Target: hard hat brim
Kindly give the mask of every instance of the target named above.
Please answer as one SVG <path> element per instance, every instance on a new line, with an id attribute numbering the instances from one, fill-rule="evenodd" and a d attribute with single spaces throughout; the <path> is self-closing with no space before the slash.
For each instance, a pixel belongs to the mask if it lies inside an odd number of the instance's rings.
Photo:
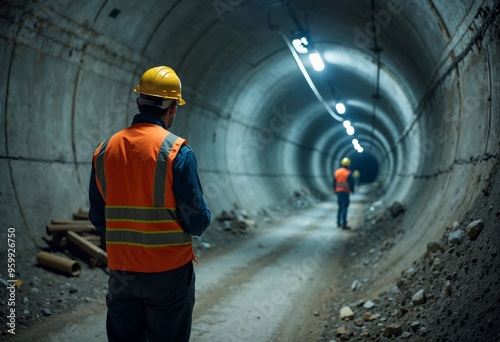
<path id="1" fill-rule="evenodd" d="M 186 104 L 185 100 L 184 100 L 181 98 L 177 98 L 160 96 L 156 94 L 148 93 L 136 90 L 138 89 L 136 88 L 132 90 L 136 93 L 141 94 L 142 94 L 155 97 L 166 99 L 178 100 L 179 101 L 179 105 L 181 106 Z"/>

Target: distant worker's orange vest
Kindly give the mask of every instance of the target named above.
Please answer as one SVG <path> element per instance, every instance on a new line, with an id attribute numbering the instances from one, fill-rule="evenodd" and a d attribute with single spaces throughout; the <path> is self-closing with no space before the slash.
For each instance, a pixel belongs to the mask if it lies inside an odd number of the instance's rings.
<path id="1" fill-rule="evenodd" d="M 172 163 L 185 140 L 176 136 L 158 125 L 146 123 L 139 123 L 121 131 L 102 143 L 95 152 L 93 160 L 96 172 L 97 185 L 105 201 L 106 239 L 109 269 L 149 273 L 166 271 L 180 267 L 194 259 L 191 235 L 183 231 L 176 214 L 177 205 L 172 188 Z"/>
<path id="2" fill-rule="evenodd" d="M 334 174 L 334 175 L 336 182 L 335 192 L 350 192 L 350 187 L 348 182 L 348 178 L 351 173 L 352 172 L 348 169 L 343 167 L 338 169 L 337 169 Z"/>

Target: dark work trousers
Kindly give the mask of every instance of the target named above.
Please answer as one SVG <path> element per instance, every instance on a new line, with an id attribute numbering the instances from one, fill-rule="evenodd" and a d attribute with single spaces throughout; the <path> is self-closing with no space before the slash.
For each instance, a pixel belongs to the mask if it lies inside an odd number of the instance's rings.
<path id="1" fill-rule="evenodd" d="M 350 203 L 349 198 L 350 194 L 347 192 L 343 192 L 339 191 L 338 193 L 337 191 L 338 204 L 339 208 L 338 211 L 337 224 L 340 226 L 347 226 L 347 212 L 349 204 Z"/>
<path id="2" fill-rule="evenodd" d="M 107 298 L 107 304 L 108 310 L 106 323 L 108 340 L 112 342 L 139 341 L 155 342 L 160 341 L 164 342 L 168 341 L 177 342 L 189 341 L 191 329 L 193 307 L 195 302 L 195 276 L 192 261 L 187 264 L 174 270 L 156 273 L 144 273 L 110 270 L 109 287 Z"/>

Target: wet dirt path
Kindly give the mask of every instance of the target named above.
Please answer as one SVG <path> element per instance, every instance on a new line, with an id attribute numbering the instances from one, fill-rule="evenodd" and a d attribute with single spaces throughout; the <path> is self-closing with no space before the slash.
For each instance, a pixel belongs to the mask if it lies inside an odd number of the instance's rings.
<path id="1" fill-rule="evenodd" d="M 318 205 L 295 216 L 286 219 L 268 233 L 257 235 L 232 251 L 197 266 L 197 299 L 194 315 L 191 341 L 302 341 L 317 340 L 324 323 L 326 312 L 322 312 L 323 304 L 336 294 L 336 275 L 348 260 L 347 240 L 353 235 L 352 231 L 341 230 L 336 227 L 336 203 L 329 201 Z M 350 210 L 350 224 L 355 228 L 357 217 L 362 205 L 353 201 Z"/>

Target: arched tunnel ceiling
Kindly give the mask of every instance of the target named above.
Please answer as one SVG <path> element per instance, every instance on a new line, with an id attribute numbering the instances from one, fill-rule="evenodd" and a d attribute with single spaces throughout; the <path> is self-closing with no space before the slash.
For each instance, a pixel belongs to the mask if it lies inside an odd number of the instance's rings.
<path id="1" fill-rule="evenodd" d="M 216 23 L 200 36 L 201 42 L 210 41 L 225 40 L 232 51 L 223 51 L 224 60 L 219 60 L 219 53 L 214 53 L 211 68 L 215 70 L 213 78 L 218 79 L 218 75 L 238 75 L 240 69 L 247 69 L 249 60 L 253 59 L 252 67 L 245 78 L 236 86 L 232 85 L 228 95 L 233 99 L 238 105 L 233 108 L 244 117 L 249 116 L 251 121 L 259 126 L 269 120 L 270 110 L 259 111 L 259 103 L 265 103 L 272 108 L 276 104 L 287 103 L 288 110 L 294 111 L 297 115 L 293 122 L 295 130 L 304 129 L 326 112 L 320 109 L 314 111 L 310 108 L 318 104 L 307 87 L 284 44 L 276 33 L 271 30 L 269 26 L 279 26 L 278 30 L 295 31 L 296 27 L 290 28 L 290 16 L 283 6 L 265 7 L 267 15 L 261 6 L 250 3 L 242 4 L 226 14 L 224 20 Z M 353 39 L 352 22 L 346 24 L 342 12 L 331 6 L 315 6 L 297 10 L 300 14 L 319 15 L 315 11 L 321 12 L 322 18 L 332 16 L 332 21 L 320 20 L 321 25 L 318 29 L 310 28 L 311 36 L 317 31 L 317 46 L 322 47 L 328 69 L 321 75 L 313 75 L 326 99 L 335 100 L 330 88 L 335 88 L 335 94 L 362 104 L 366 107 L 371 107 L 372 103 L 373 86 L 376 69 L 372 60 L 373 54 L 351 47 Z M 384 115 L 378 111 L 377 128 L 393 144 L 396 139 L 394 135 L 401 131 L 410 118 L 411 114 L 410 106 L 406 104 L 404 109 L 396 107 L 408 94 L 408 89 L 397 89 L 399 80 L 392 79 L 389 89 L 385 88 L 390 82 L 382 82 L 381 95 L 399 95 L 395 99 L 390 97 L 383 104 L 394 106 L 383 112 L 391 115 Z M 355 9 L 347 8 L 342 9 L 350 13 L 370 10 L 364 7 L 358 8 L 354 5 Z M 400 71 L 395 69 L 389 77 L 384 71 L 382 77 L 389 78 Z M 322 130 L 315 130 L 317 136 L 322 136 Z M 216 28 L 217 24 L 224 28 L 223 32 Z M 223 71 L 219 71 L 218 64 L 223 64 Z M 325 36 L 325 32 L 333 32 L 332 36 Z M 328 130 L 328 125 L 320 125 L 324 130 Z M 215 88 L 214 93 L 220 92 L 221 88 Z M 206 50 L 200 43 L 198 49 Z M 211 96 L 217 101 L 218 94 Z M 197 87 L 201 92 L 203 84 Z M 297 2 L 298 7 L 304 4 Z M 183 66 L 188 62 L 182 61 Z M 365 114 L 366 119 L 372 120 Z M 343 21 L 337 19 L 342 16 Z M 394 94 L 395 90 L 401 94 Z M 267 17 L 267 22 L 262 18 Z M 314 140 L 309 138 L 309 143 Z"/>
<path id="2" fill-rule="evenodd" d="M 178 2 L 168 3 L 125 4 L 116 1 L 96 2 L 61 10 L 63 15 L 74 16 L 73 11 L 80 14 L 73 19 L 88 25 L 112 39 L 164 64 L 175 66 L 185 85 L 186 98 L 197 97 L 198 93 L 237 120 L 258 127 L 264 127 L 273 113 L 268 108 L 277 108 L 287 102 L 287 110 L 297 114 L 289 131 L 312 130 L 318 137 L 329 131 L 328 125 L 313 123 L 326 113 L 319 108 L 312 109 L 317 103 L 304 82 L 284 43 L 277 34 L 277 30 L 293 35 L 299 29 L 286 6 L 279 1 L 266 1 L 195 3 Z M 356 2 L 344 3 L 289 1 L 302 24 L 306 24 L 310 36 L 323 51 L 327 69 L 323 75 L 313 75 L 326 99 L 335 100 L 331 90 L 346 100 L 361 103 L 361 107 L 368 108 L 372 105 L 373 83 L 376 70 L 370 48 L 373 42 L 366 40 L 366 25 L 369 21 L 370 8 L 368 3 Z M 419 51 L 418 37 L 401 51 L 400 37 L 392 37 L 386 42 L 379 37 L 380 44 L 384 46 L 383 68 L 391 70 L 390 75 L 411 75 L 392 81 L 398 86 L 402 86 L 404 92 L 395 99 L 387 96 L 394 89 L 383 89 L 389 82 L 382 82 L 381 94 L 386 96 L 386 110 L 377 112 L 376 128 L 387 141 L 384 145 L 393 145 L 396 135 L 408 121 L 408 106 L 402 110 L 396 106 L 404 95 L 414 95 L 407 89 L 406 84 L 415 85 L 422 74 L 419 66 L 401 68 L 402 61 L 409 62 L 408 51 Z M 396 2 L 377 2 L 385 22 L 403 20 Z M 352 110 L 351 120 L 371 121 L 370 113 Z M 303 141 L 289 138 L 299 144 L 312 147 L 315 143 L 310 134 L 303 134 Z M 118 9 L 118 13 L 115 18 L 110 14 Z M 264 102 L 267 108 L 258 108 Z M 358 127 L 367 127 L 365 122 Z M 410 98 L 413 103 L 418 99 Z M 327 151 L 333 155 L 336 151 Z"/>

